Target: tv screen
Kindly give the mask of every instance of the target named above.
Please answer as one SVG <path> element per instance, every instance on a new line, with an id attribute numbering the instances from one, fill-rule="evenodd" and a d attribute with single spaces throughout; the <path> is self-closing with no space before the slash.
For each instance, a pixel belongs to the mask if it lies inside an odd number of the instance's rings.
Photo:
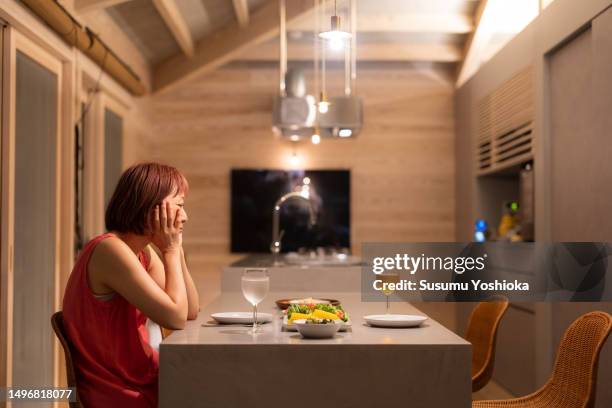
<path id="1" fill-rule="evenodd" d="M 313 249 L 320 247 L 350 248 L 350 170 L 282 170 L 260 169 L 231 169 L 231 252 L 269 253 L 272 239 L 273 209 L 277 200 L 286 193 L 300 190 L 304 184 L 308 185 L 309 196 L 316 212 L 316 223 L 311 227 L 308 204 L 298 198 L 286 201 L 280 210 L 280 230 L 284 231 L 281 242 L 283 252 L 297 251 L 302 248 Z"/>

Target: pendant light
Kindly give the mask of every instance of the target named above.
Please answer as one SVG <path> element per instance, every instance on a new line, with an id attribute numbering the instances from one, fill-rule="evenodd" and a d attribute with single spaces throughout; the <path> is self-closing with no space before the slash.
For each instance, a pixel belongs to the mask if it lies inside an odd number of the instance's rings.
<path id="1" fill-rule="evenodd" d="M 320 131 L 318 127 L 317 125 L 311 137 L 311 140 L 312 144 L 316 145 L 320 143 L 321 140 Z"/>
<path id="2" fill-rule="evenodd" d="M 279 0 L 280 40 L 279 83 L 278 94 L 274 97 L 272 110 L 273 130 L 278 135 L 294 144 L 307 140 L 314 145 L 319 145 L 325 138 L 349 139 L 355 137 L 360 131 L 363 125 L 363 111 L 361 99 L 354 94 L 356 75 L 356 0 L 346 0 L 347 10 L 337 9 L 337 0 L 334 3 L 334 10 L 329 5 L 329 0 L 313 0 L 315 17 L 312 38 L 314 50 L 313 66 L 314 92 L 307 94 L 304 73 L 298 68 L 287 69 L 287 43 L 286 4 L 288 0 Z M 344 48 L 342 53 L 333 56 L 344 55 L 344 92 L 338 93 L 339 89 L 334 88 L 334 93 L 327 89 L 327 55 L 332 44 L 327 40 L 331 38 L 340 38 Z M 294 152 L 288 156 L 288 164 L 295 167 L 300 159 L 294 147 Z M 348 33 L 342 30 L 339 11 L 344 23 L 350 29 Z M 323 32 L 328 26 L 331 13 L 331 30 Z"/>
<path id="3" fill-rule="evenodd" d="M 329 109 L 329 101 L 326 92 L 326 51 L 325 47 L 320 47 L 319 42 L 317 37 L 321 38 L 320 27 L 320 17 L 324 17 L 324 13 L 325 0 L 322 0 L 322 8 L 319 0 L 315 0 L 315 32 L 320 34 L 314 36 L 315 44 L 315 55 L 314 62 L 315 70 L 314 69 L 315 76 L 315 88 L 320 89 L 317 107 L 320 114 L 326 114 Z M 321 58 L 321 88 L 319 88 L 319 55 Z M 316 134 L 320 135 L 319 131 L 316 129 Z"/>
<path id="4" fill-rule="evenodd" d="M 331 17 L 330 30 L 321 32 L 321 26 L 325 25 L 329 14 L 326 0 L 314 0 L 315 6 L 315 43 L 314 64 L 315 86 L 319 91 L 317 106 L 317 119 L 315 129 L 311 136 L 311 143 L 316 144 L 326 137 L 347 139 L 356 136 L 362 128 L 363 118 L 362 103 L 359 97 L 354 95 L 356 75 L 356 25 L 357 17 L 356 4 L 357 0 L 347 0 L 347 16 L 351 32 L 344 31 L 341 25 L 342 21 L 337 8 L 337 0 L 334 0 L 333 14 Z M 344 56 L 344 94 L 329 95 L 327 88 L 327 60 L 328 48 L 333 48 L 334 42 L 340 42 Z"/>
<path id="5" fill-rule="evenodd" d="M 341 25 L 341 18 L 337 12 L 337 0 L 334 0 L 334 15 L 331 16 L 330 23 L 330 30 L 318 33 L 320 37 L 327 40 L 331 42 L 342 42 L 351 38 L 352 34 L 349 32 L 342 30 Z"/>

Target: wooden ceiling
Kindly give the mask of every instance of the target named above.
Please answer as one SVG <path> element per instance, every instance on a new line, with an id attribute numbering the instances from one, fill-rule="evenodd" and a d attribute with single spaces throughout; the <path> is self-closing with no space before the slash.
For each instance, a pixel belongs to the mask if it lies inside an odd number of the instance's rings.
<path id="1" fill-rule="evenodd" d="M 159 90 L 181 82 L 197 74 L 215 69 L 229 62 L 268 63 L 278 62 L 278 0 L 74 0 L 75 10 L 80 13 L 103 8 L 141 51 L 151 67 L 154 90 Z M 478 10 L 487 0 L 357 0 L 357 61 L 372 63 L 403 62 L 439 63 L 460 66 L 478 15 Z M 288 22 L 288 54 L 290 61 L 313 61 L 314 0 L 286 0 Z M 337 0 L 339 15 L 347 14 L 348 0 Z M 326 0 L 326 7 L 333 8 L 333 0 Z M 328 57 L 340 59 L 341 55 L 330 53 Z"/>

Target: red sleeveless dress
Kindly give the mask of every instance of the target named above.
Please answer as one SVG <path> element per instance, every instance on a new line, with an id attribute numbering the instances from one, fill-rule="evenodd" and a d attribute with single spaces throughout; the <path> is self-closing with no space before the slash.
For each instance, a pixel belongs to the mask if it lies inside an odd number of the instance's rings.
<path id="1" fill-rule="evenodd" d="M 146 325 L 146 316 L 116 292 L 111 300 L 105 301 L 95 298 L 88 285 L 87 266 L 95 246 L 104 239 L 114 235 L 108 233 L 96 237 L 87 243 L 79 255 L 66 287 L 63 302 L 63 311 L 65 330 L 73 347 L 73 357 L 76 373 L 78 394 L 85 407 L 139 408 L 157 407 L 159 357 L 157 351 L 150 346 Z M 148 268 L 145 253 L 140 253 L 138 257 L 144 268 Z"/>

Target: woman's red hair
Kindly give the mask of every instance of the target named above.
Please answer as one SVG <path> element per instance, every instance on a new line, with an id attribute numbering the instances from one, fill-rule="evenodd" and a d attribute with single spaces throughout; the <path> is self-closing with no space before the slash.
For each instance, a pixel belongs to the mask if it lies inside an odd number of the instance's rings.
<path id="1" fill-rule="evenodd" d="M 179 170 L 171 166 L 151 162 L 133 165 L 122 174 L 106 209 L 105 222 L 107 231 L 128 232 L 143 235 L 148 231 L 150 217 L 155 206 L 159 204 L 169 195 L 187 194 L 189 188 L 187 180 Z"/>

